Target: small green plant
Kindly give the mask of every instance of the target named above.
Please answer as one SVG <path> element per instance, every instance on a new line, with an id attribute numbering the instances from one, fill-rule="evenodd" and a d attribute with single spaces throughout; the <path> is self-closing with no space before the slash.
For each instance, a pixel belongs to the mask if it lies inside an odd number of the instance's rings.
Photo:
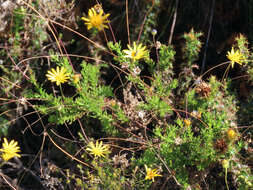
<path id="1" fill-rule="evenodd" d="M 76 90 L 75 94 L 71 97 L 67 97 L 62 90 L 60 85 L 61 93 L 53 95 L 52 93 L 48 93 L 40 86 L 34 83 L 36 88 L 36 93 L 32 92 L 27 92 L 26 98 L 40 98 L 45 103 L 42 105 L 34 105 L 41 113 L 48 115 L 49 113 L 49 121 L 53 123 L 60 124 L 67 122 L 72 122 L 81 117 L 85 115 L 91 117 L 100 118 L 102 122 L 107 123 L 113 119 L 104 111 L 105 103 L 104 101 L 106 97 L 113 96 L 111 89 L 108 87 L 99 85 L 98 81 L 99 73 L 99 66 L 94 66 L 85 62 L 81 64 L 82 69 L 81 72 L 82 78 L 78 83 L 74 83 L 74 76 L 73 72 L 70 67 L 66 63 L 66 58 L 65 61 L 62 62 L 62 68 L 69 68 L 65 70 L 59 70 L 59 76 L 58 78 L 57 73 L 50 71 L 48 76 L 50 80 L 56 81 L 57 85 L 66 82 L 68 78 L 64 72 L 68 70 L 72 73 L 72 83 L 71 80 L 69 85 L 75 86 Z"/>

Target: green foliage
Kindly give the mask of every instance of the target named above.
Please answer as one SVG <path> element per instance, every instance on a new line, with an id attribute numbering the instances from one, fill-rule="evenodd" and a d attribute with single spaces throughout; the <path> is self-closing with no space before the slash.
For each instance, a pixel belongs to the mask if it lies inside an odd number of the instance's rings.
<path id="1" fill-rule="evenodd" d="M 13 19 L 14 23 L 13 21 L 13 26 L 12 30 L 14 34 L 17 34 L 23 30 L 24 30 L 24 23 L 27 11 L 23 6 L 20 7 L 14 10 Z"/>
<path id="2" fill-rule="evenodd" d="M 230 127 L 232 122 L 234 122 L 236 112 L 233 98 L 226 95 L 228 93 L 220 91 L 221 85 L 214 77 L 211 77 L 209 82 L 211 93 L 206 97 L 202 97 L 193 89 L 186 94 L 188 112 L 190 113 L 197 109 L 201 114 L 201 118 L 197 118 L 196 114 L 190 114 L 193 116 L 191 125 L 187 126 L 180 118 L 176 120 L 174 125 L 170 124 L 162 127 L 157 127 L 154 131 L 155 135 L 160 138 L 159 149 L 153 148 L 147 149 L 143 155 L 141 162 L 146 164 L 159 163 L 160 161 L 156 155 L 159 154 L 169 168 L 175 171 L 177 180 L 182 184 L 190 184 L 188 167 L 204 170 L 209 167 L 212 163 L 217 162 L 221 158 L 228 155 L 230 148 L 226 154 L 220 154 L 218 150 L 215 149 L 215 145 L 216 139 L 223 138 L 223 131 L 226 131 Z"/>
<path id="3" fill-rule="evenodd" d="M 157 18 L 160 11 L 160 1 L 158 0 L 154 0 L 153 2 L 147 3 L 146 8 L 148 14 L 144 16 L 146 16 L 145 21 L 143 28 L 143 33 L 140 37 L 141 41 L 145 43 L 151 43 L 152 45 L 151 35 L 153 35 L 152 32 L 157 26 Z M 139 32 L 138 29 L 137 31 Z"/>
<path id="4" fill-rule="evenodd" d="M 172 90 L 176 88 L 178 84 L 176 79 L 173 79 L 173 67 L 172 62 L 173 64 L 175 52 L 173 48 L 170 46 L 161 45 L 159 52 L 159 60 L 157 69 L 159 69 L 158 73 L 154 71 L 153 76 L 153 80 L 152 80 L 150 88 L 146 89 L 145 88 L 147 101 L 146 103 L 141 105 L 141 107 L 145 110 L 151 111 L 155 113 L 161 117 L 163 117 L 167 114 L 171 113 L 172 109 L 170 103 L 171 105 Z"/>
<path id="5" fill-rule="evenodd" d="M 201 50 L 202 44 L 199 38 L 202 36 L 202 33 L 195 32 L 192 28 L 189 33 L 185 33 L 183 36 L 184 40 L 185 38 L 185 43 L 182 48 L 183 52 L 183 63 L 179 66 L 181 66 L 181 70 L 178 79 L 178 83 L 179 81 L 180 85 L 177 90 L 177 95 L 183 94 L 187 92 L 192 84 L 198 81 L 199 80 L 193 71 L 194 67 L 196 70 L 198 67 L 195 63 L 195 62 L 198 58 L 200 50 Z"/>
<path id="6" fill-rule="evenodd" d="M 134 181 L 124 177 L 122 174 L 122 170 L 119 168 L 114 168 L 111 164 L 107 164 L 108 160 L 104 159 L 106 160 L 100 160 L 100 163 L 97 162 L 97 160 L 92 161 L 92 164 L 95 170 L 91 172 L 84 169 L 82 165 L 77 165 L 77 166 L 79 170 L 82 175 L 87 175 L 86 180 L 83 180 L 78 176 L 74 174 L 70 175 L 69 173 L 68 177 L 69 176 L 68 182 L 69 184 L 71 180 L 75 182 L 77 186 L 86 189 L 96 190 L 103 189 L 107 189 L 118 190 L 125 189 L 129 186 L 126 184 L 133 183 L 134 185 Z"/>
<path id="7" fill-rule="evenodd" d="M 91 184 L 91 187 L 88 189 L 95 189 L 93 190 L 100 189 L 108 189 L 117 190 L 124 189 L 125 176 L 121 176 L 121 172 L 120 169 L 116 169 L 111 167 L 107 165 L 107 167 L 103 167 L 99 166 L 95 163 L 94 162 L 95 168 L 97 171 L 97 176 L 99 177 L 100 181 L 100 183 L 98 184 Z"/>
<path id="8" fill-rule="evenodd" d="M 119 63 L 122 64 L 126 62 L 127 62 L 127 58 L 124 57 L 124 53 L 122 51 L 122 47 L 120 42 L 115 43 L 111 42 L 107 42 L 109 43 L 107 44 L 109 48 L 110 49 L 115 52 L 116 52 L 117 56 L 114 56 L 113 59 Z"/>
<path id="9" fill-rule="evenodd" d="M 0 119 L 0 123 L 1 127 L 0 132 L 0 136 L 6 136 L 8 133 L 9 124 L 8 120 L 1 116 Z"/>
<path id="10" fill-rule="evenodd" d="M 164 117 L 167 113 L 171 113 L 171 108 L 168 103 L 164 102 L 166 101 L 161 100 L 159 96 L 152 96 L 146 100 L 149 102 L 146 104 L 141 105 L 141 108 L 145 109 L 143 110 L 153 111 L 153 112 L 161 117 Z"/>
<path id="11" fill-rule="evenodd" d="M 190 67 L 197 59 L 199 55 L 200 50 L 202 46 L 202 45 L 199 39 L 202 35 L 202 33 L 200 32 L 198 33 L 193 30 L 195 29 L 190 29 L 192 30 L 188 33 L 185 33 L 183 36 L 185 40 L 185 46 L 183 47 L 184 57 L 185 61 L 186 59 L 186 66 Z"/>
<path id="12" fill-rule="evenodd" d="M 239 36 L 235 38 L 236 44 L 235 42 L 236 49 L 237 47 L 242 54 L 244 58 L 243 64 L 243 68 L 242 68 L 244 72 L 245 72 L 249 75 L 248 77 L 251 82 L 253 81 L 253 66 L 252 59 L 253 57 L 249 50 L 249 44 L 247 39 L 244 35 L 240 34 Z"/>
<path id="13" fill-rule="evenodd" d="M 81 65 L 82 69 L 81 71 L 82 79 L 78 85 L 77 83 L 78 90 L 76 95 L 72 97 L 66 97 L 63 95 L 59 96 L 55 96 L 46 92 L 42 87 L 37 86 L 36 93 L 31 92 L 26 95 L 27 98 L 39 98 L 45 103 L 42 105 L 36 105 L 36 107 L 40 112 L 44 114 L 49 115 L 49 120 L 51 123 L 62 124 L 66 122 L 70 123 L 83 116 L 87 116 L 97 118 L 102 120 L 102 121 L 106 120 L 111 121 L 112 119 L 103 109 L 105 105 L 104 100 L 105 98 L 113 95 L 109 87 L 99 85 L 99 79 L 98 81 L 99 73 L 99 67 L 83 62 Z M 58 62 L 58 56 L 53 56 L 53 61 Z M 62 65 L 66 65 L 63 63 L 67 61 L 64 57 L 63 60 Z"/>
<path id="14" fill-rule="evenodd" d="M 175 51 L 173 47 L 169 45 L 169 46 L 164 45 L 162 44 L 159 50 L 159 63 L 158 61 L 159 69 L 162 71 L 169 70 L 173 69 L 173 64 L 175 57 L 176 52 Z"/>
<path id="15" fill-rule="evenodd" d="M 234 185 L 240 189 L 252 189 L 252 176 L 249 164 L 252 159 L 249 154 L 251 145 L 252 129 L 238 126 L 252 125 L 252 92 L 246 90 L 245 101 L 239 101 L 244 85 L 250 88 L 253 78 L 252 55 L 248 47 L 249 43 L 243 35 L 238 36 L 233 47 L 244 55 L 243 65 L 236 65 L 240 78 L 228 79 L 221 82 L 215 77 L 198 76 L 195 72 L 198 68 L 197 62 L 202 45 L 200 40 L 202 33 L 191 30 L 183 35 L 184 43 L 175 46 L 162 44 L 158 40 L 167 38 L 165 30 L 157 34 L 153 29 L 163 30 L 164 26 L 159 26 L 160 13 L 169 12 L 162 7 L 167 3 L 158 0 L 129 2 L 128 13 L 134 14 L 128 18 L 129 30 L 129 36 L 122 35 L 121 39 L 114 39 L 113 27 L 118 18 L 111 9 L 108 26 L 101 31 L 92 29 L 88 32 L 81 27 L 76 32 L 77 26 L 75 19 L 78 12 L 74 3 L 59 2 L 55 1 L 35 1 L 31 4 L 21 5 L 13 11 L 10 28 L 3 40 L 8 48 L 0 52 L 1 90 L 0 136 L 13 136 L 9 131 L 9 125 L 19 126 L 24 133 L 29 130 L 37 137 L 37 131 L 42 130 L 43 142 L 39 144 L 41 170 L 42 174 L 51 169 L 55 171 L 47 173 L 50 178 L 46 184 L 52 183 L 54 177 L 68 189 L 157 189 L 175 184 L 182 189 L 200 188 L 208 181 L 206 177 L 214 166 L 221 166 L 222 160 L 228 161 L 224 176 L 225 179 L 234 179 L 228 185 Z M 86 145 L 92 140 L 106 141 L 111 153 L 99 159 L 90 156 Z M 46 72 L 57 67 L 65 67 L 67 75 L 67 82 L 56 85 L 46 78 Z M 149 181 L 144 165 L 159 171 L 160 176 Z M 60 157 L 64 164 L 55 159 L 55 151 L 50 149 L 50 144 L 66 155 Z M 23 138 L 22 148 L 29 147 L 24 153 L 34 154 L 29 146 L 30 138 Z M 97 4 L 94 8 L 97 14 L 106 15 L 108 11 Z M 43 166 L 49 160 L 53 160 L 59 167 Z M 125 48 L 132 47 L 134 41 L 137 45 L 134 50 L 127 55 Z M 230 128 L 237 135 L 231 140 L 228 135 Z M 118 2 L 110 2 L 104 7 L 117 6 Z M 239 85 L 234 85 L 234 81 L 239 81 Z M 33 130 L 37 122 L 40 126 Z M 1 168 L 2 172 L 5 176 L 5 168 Z M 120 26 L 115 36 L 121 31 Z M 138 50 L 138 43 L 143 45 Z M 35 122 L 33 116 L 39 117 Z M 227 178 L 228 171 L 232 177 Z M 83 58 L 90 61 L 79 61 Z M 114 42 L 108 42 L 112 37 Z M 52 126 L 62 126 L 56 129 Z M 171 15 L 167 23 L 171 22 Z M 53 173 L 58 176 L 49 176 Z M 23 125 L 24 120 L 27 126 Z"/>

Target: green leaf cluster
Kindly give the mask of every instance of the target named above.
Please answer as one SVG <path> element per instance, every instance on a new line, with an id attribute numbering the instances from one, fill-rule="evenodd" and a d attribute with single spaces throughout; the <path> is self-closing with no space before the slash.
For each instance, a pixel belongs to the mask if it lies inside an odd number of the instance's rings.
<path id="1" fill-rule="evenodd" d="M 110 87 L 100 85 L 99 82 L 99 67 L 83 62 L 81 65 L 82 69 L 81 72 L 82 78 L 76 87 L 77 87 L 76 95 L 71 97 L 67 97 L 63 95 L 59 96 L 55 96 L 51 93 L 47 93 L 41 86 L 37 85 L 36 88 L 36 93 L 31 92 L 26 95 L 27 98 L 37 98 L 43 102 L 35 106 L 40 112 L 44 114 L 49 115 L 49 122 L 58 124 L 62 124 L 66 122 L 70 123 L 81 117 L 85 116 L 97 118 L 103 122 L 108 121 L 112 121 L 111 116 L 107 114 L 104 108 L 105 104 L 104 100 L 107 97 L 114 96 L 110 88 Z M 56 56 L 54 59 L 58 59 Z"/>

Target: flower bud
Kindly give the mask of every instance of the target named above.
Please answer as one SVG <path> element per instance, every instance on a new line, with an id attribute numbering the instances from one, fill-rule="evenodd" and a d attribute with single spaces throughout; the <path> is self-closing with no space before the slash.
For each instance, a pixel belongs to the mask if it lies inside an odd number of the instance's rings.
<path id="1" fill-rule="evenodd" d="M 236 139 L 237 133 L 234 131 L 236 130 L 230 129 L 227 131 L 227 136 L 230 141 L 231 139 L 231 141 Z"/>
<path id="2" fill-rule="evenodd" d="M 157 33 L 157 30 L 156 29 L 152 29 L 151 33 L 154 37 Z"/>
<path id="3" fill-rule="evenodd" d="M 186 126 L 187 127 L 191 125 L 191 120 L 189 119 L 184 119 L 184 122 Z"/>
<path id="4" fill-rule="evenodd" d="M 75 74 L 73 77 L 73 82 L 76 84 L 80 81 L 81 75 L 82 74 Z"/>
<path id="5" fill-rule="evenodd" d="M 223 168 L 227 169 L 228 167 L 229 169 L 229 161 L 225 159 L 223 161 L 222 159 L 222 164 Z"/>

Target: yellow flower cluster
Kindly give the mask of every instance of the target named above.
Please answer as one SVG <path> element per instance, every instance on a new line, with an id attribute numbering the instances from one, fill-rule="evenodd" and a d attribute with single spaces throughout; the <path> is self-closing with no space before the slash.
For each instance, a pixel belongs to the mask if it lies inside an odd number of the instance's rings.
<path id="1" fill-rule="evenodd" d="M 13 140 L 12 139 L 10 143 L 9 144 L 6 138 L 4 138 L 4 143 L 3 141 L 2 148 L 0 150 L 2 152 L 2 156 L 1 154 L 3 160 L 6 161 L 7 161 L 16 156 L 17 157 L 21 157 L 21 155 L 17 153 L 20 152 L 20 147 L 19 147 L 17 142 Z"/>

